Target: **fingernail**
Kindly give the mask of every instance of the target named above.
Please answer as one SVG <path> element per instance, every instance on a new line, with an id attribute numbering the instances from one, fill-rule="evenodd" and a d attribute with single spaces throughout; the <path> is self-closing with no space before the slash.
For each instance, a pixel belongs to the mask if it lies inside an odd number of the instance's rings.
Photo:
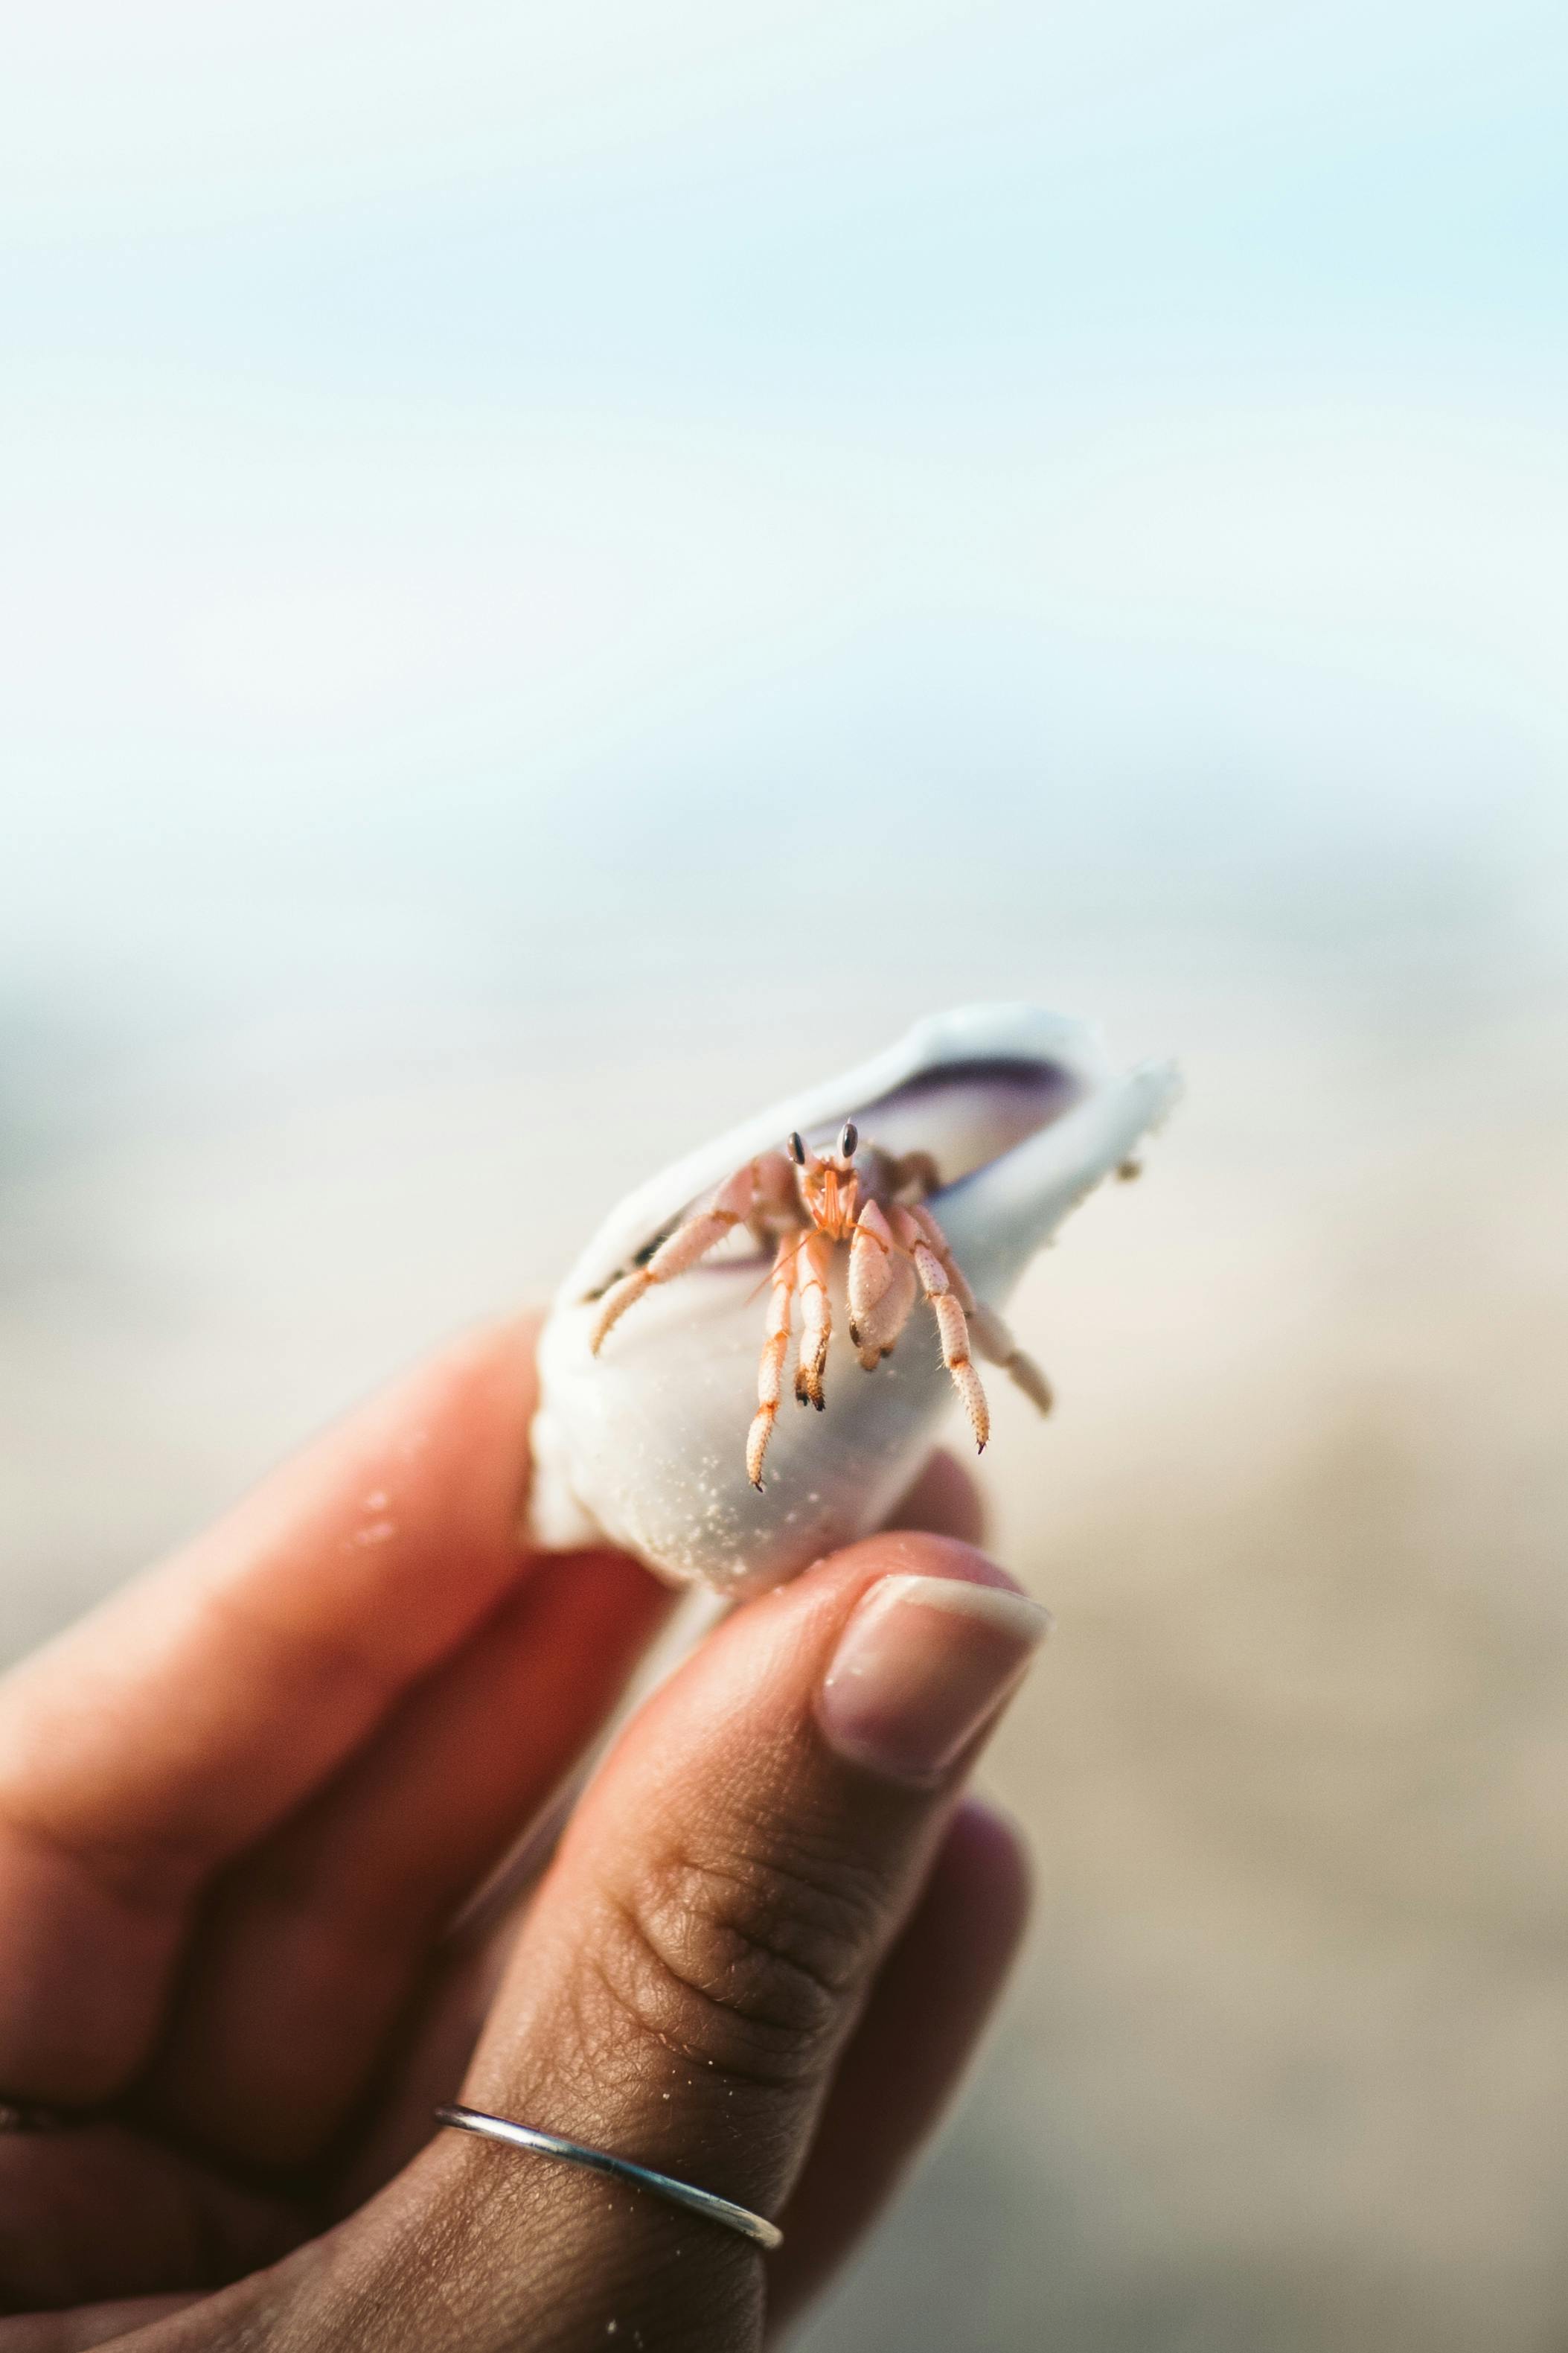
<path id="1" fill-rule="evenodd" d="M 896 1574 L 880 1579 L 860 1602 L 844 1630 L 818 1698 L 818 1718 L 828 1742 L 842 1755 L 894 1778 L 929 1782 L 950 1765 L 1017 1684 L 1053 1620 L 1042 1605 L 1012 1589 L 942 1577 Z"/>

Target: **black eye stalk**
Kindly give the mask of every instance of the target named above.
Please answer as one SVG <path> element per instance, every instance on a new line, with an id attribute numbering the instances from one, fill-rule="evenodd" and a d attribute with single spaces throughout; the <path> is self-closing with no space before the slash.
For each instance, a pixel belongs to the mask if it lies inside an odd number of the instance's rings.
<path id="1" fill-rule="evenodd" d="M 791 1158 L 799 1166 L 804 1166 L 805 1160 L 805 1147 L 798 1132 L 792 1132 L 787 1140 L 787 1146 Z"/>
<path id="2" fill-rule="evenodd" d="M 847 1159 L 853 1157 L 858 1146 L 858 1131 L 854 1121 L 846 1121 L 841 1134 L 839 1148 L 841 1156 Z"/>

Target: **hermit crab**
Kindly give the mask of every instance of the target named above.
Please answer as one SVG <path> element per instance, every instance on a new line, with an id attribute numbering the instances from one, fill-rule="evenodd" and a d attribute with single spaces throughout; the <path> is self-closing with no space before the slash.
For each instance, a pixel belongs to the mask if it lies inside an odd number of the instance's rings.
<path id="1" fill-rule="evenodd" d="M 1043 1409 L 1050 1390 L 1001 1320 L 1001 1302 L 1071 1207 L 1130 1156 L 1173 1101 L 1178 1081 L 1168 1064 L 1119 1071 L 1087 1026 L 1025 1005 L 967 1007 L 923 1022 L 888 1052 L 746 1123 L 637 1190 L 606 1220 L 563 1285 L 542 1338 L 531 1515 L 535 1539 L 557 1548 L 614 1542 L 675 1581 L 700 1579 L 728 1593 L 761 1589 L 878 1525 L 919 1466 L 945 1398 L 956 1389 L 976 1445 L 987 1443 L 991 1413 L 974 1359 L 998 1366 Z M 798 1318 L 794 1396 L 815 1413 L 779 1411 Z"/>
<path id="2" fill-rule="evenodd" d="M 941 1184 L 936 1161 L 924 1150 L 896 1157 L 873 1145 L 857 1168 L 858 1129 L 853 1118 L 844 1123 L 835 1150 L 819 1154 L 792 1130 L 784 1152 L 763 1153 L 725 1181 L 604 1295 L 589 1344 L 595 1356 L 622 1314 L 654 1286 L 686 1272 L 742 1222 L 759 1247 L 773 1247 L 769 1314 L 745 1457 L 748 1478 L 758 1490 L 776 1415 L 797 1293 L 803 1326 L 794 1389 L 798 1402 L 825 1409 L 825 1368 L 834 1323 L 829 1281 L 836 1244 L 847 1243 L 848 1336 L 868 1373 L 891 1355 L 921 1289 L 935 1314 L 943 1357 L 982 1452 L 990 1431 L 989 1408 L 971 1356 L 971 1330 L 983 1355 L 1007 1369 L 1044 1412 L 1051 1402 L 1046 1377 L 1012 1339 L 1000 1317 L 976 1301 L 925 1198 Z"/>

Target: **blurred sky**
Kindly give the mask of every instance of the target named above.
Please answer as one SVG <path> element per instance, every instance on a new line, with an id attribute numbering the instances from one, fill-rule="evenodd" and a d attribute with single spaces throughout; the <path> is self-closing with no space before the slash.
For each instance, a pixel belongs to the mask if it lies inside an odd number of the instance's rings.
<path id="1" fill-rule="evenodd" d="M 1567 148 L 1562 134 L 1568 19 L 1553 5 L 1112 0 L 1093 8 L 901 0 L 530 7 L 328 0 L 224 7 L 59 0 L 10 16 L 0 106 L 0 613 L 7 784 L 0 952 L 15 1001 L 39 1008 L 64 984 L 114 1022 L 175 986 L 189 1015 L 294 990 L 319 1008 L 464 995 L 558 1000 L 650 980 L 669 991 L 761 958 L 820 1007 L 930 947 L 933 1001 L 961 981 L 953 911 L 1061 952 L 1084 929 L 1166 955 L 1173 930 L 1366 944 L 1430 920 L 1543 944 L 1563 913 Z"/>

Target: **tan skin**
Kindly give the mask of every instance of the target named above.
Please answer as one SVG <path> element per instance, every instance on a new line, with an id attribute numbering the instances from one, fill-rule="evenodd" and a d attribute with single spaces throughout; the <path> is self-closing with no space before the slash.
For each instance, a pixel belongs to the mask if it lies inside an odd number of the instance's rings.
<path id="1" fill-rule="evenodd" d="M 455 1911 L 591 1741 L 668 1604 L 647 1573 L 617 1555 L 529 1556 L 516 1539 L 533 1389 L 531 1326 L 493 1329 L 447 1352 L 285 1465 L 222 1523 L 0 1683 L 0 2098 L 72 2112 L 72 2129 L 0 2134 L 0 2353 L 50 2353 L 114 2342 L 157 2353 L 198 2348 L 561 2348 L 605 2343 L 744 2353 L 803 2305 L 856 2242 L 939 2112 L 989 2010 L 1022 1924 L 1025 1883 L 1016 1839 L 959 1792 L 971 1757 L 921 1790 L 883 1784 L 828 1756 L 813 1728 L 811 1695 L 849 1611 L 889 1571 L 1005 1583 L 976 1552 L 973 1500 L 953 1465 L 935 1462 L 894 1533 L 857 1546 L 730 1619 L 624 1731 L 527 1909 L 465 1939 L 446 1934 Z M 577 2172 L 430 2128 L 432 2105 L 458 2094 L 704 2182 L 783 2220 L 787 2243 L 766 2262 L 734 2238 Z M 815 1960 L 804 1979 L 789 1940 L 809 1927 Z"/>

